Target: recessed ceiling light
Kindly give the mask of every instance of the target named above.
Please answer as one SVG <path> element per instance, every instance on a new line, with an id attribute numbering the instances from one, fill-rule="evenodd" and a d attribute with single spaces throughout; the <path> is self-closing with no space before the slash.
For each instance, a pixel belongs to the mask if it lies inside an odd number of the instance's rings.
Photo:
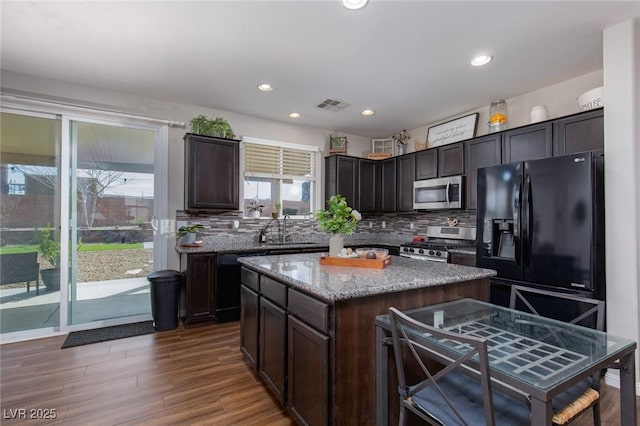
<path id="1" fill-rule="evenodd" d="M 292 112 L 287 115 L 291 118 L 299 118 L 302 116 L 298 113 L 296 112 Z"/>
<path id="2" fill-rule="evenodd" d="M 361 114 L 364 116 L 370 116 L 375 114 L 375 111 L 371 109 L 366 109 L 361 112 Z"/>
<path id="3" fill-rule="evenodd" d="M 273 90 L 273 86 L 271 84 L 267 83 L 262 83 L 257 86 L 257 88 L 261 91 L 268 92 Z"/>
<path id="4" fill-rule="evenodd" d="M 480 66 L 488 64 L 492 59 L 492 57 L 488 55 L 480 55 L 478 56 L 473 58 L 471 62 L 472 67 L 473 66 Z"/>
<path id="5" fill-rule="evenodd" d="M 368 0 L 342 0 L 344 7 L 353 10 L 361 9 L 363 7 L 367 4 Z"/>

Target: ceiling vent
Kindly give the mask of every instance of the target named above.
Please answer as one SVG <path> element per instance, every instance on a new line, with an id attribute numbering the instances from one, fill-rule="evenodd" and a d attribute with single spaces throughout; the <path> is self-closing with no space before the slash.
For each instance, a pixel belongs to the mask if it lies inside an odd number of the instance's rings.
<path id="1" fill-rule="evenodd" d="M 339 111 L 345 108 L 351 104 L 338 100 L 328 98 L 323 101 L 317 105 L 315 106 L 318 108 L 335 112 Z"/>

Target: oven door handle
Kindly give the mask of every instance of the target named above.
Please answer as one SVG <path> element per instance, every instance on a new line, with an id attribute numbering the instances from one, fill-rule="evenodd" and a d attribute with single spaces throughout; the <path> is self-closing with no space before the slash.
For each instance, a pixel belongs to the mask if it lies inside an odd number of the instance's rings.
<path id="1" fill-rule="evenodd" d="M 450 179 L 447 183 L 445 193 L 446 191 L 446 203 L 448 204 L 450 203 L 449 192 L 451 183 Z"/>

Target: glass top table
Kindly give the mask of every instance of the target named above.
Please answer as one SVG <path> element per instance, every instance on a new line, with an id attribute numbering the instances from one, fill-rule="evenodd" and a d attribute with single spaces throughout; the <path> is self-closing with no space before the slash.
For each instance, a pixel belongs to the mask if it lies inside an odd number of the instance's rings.
<path id="1" fill-rule="evenodd" d="M 505 383 L 530 397 L 532 413 L 532 424 L 551 424 L 552 411 L 551 400 L 555 395 L 599 370 L 620 361 L 622 424 L 636 425 L 635 392 L 635 356 L 636 342 L 599 331 L 471 299 L 461 299 L 455 301 L 408 310 L 403 312 L 416 320 L 431 326 L 487 340 L 492 379 Z M 378 333 L 377 353 L 378 424 L 386 424 L 387 413 L 386 409 L 387 391 L 381 388 L 386 385 L 386 360 L 390 322 L 389 315 L 381 315 L 376 318 Z M 440 341 L 443 351 L 459 352 L 463 348 L 458 348 L 450 342 Z"/>

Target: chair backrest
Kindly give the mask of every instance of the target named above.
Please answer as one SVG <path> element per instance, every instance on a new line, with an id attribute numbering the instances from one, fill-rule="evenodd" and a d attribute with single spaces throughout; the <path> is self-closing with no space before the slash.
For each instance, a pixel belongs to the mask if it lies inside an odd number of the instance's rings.
<path id="1" fill-rule="evenodd" d="M 436 328 L 415 320 L 392 307 L 389 310 L 392 329 L 392 337 L 400 396 L 405 402 L 419 392 L 430 386 L 434 388 L 449 407 L 451 413 L 463 424 L 467 423 L 464 416 L 451 400 L 446 388 L 441 385 L 447 375 L 462 374 L 473 375 L 482 387 L 485 423 L 489 425 L 495 425 L 495 416 L 493 406 L 493 397 L 487 351 L 487 344 L 485 340 L 459 334 Z M 416 383 L 408 383 L 406 378 L 416 376 L 415 372 L 408 371 L 410 366 L 416 366 L 408 360 L 416 362 L 422 373 Z M 426 359 L 433 359 L 443 366 L 442 370 L 432 372 L 427 365 Z M 478 356 L 478 370 L 470 368 L 464 363 L 475 355 Z M 444 346 L 450 347 L 454 345 L 457 347 L 457 355 L 444 350 Z M 403 357 L 407 355 L 407 363 Z"/>
<path id="2" fill-rule="evenodd" d="M 543 305 L 545 299 L 565 300 L 574 302 L 579 312 L 576 313 L 576 317 L 572 318 L 569 322 L 581 325 L 585 325 L 585 321 L 592 320 L 587 324 L 598 330 L 604 330 L 605 316 L 605 302 L 600 300 L 590 298 L 576 294 L 571 294 L 525 286 L 512 285 L 510 296 L 510 308 L 526 311 L 541 316 L 554 317 L 545 313 L 539 313 L 541 301 Z M 536 297 L 539 299 L 538 303 L 534 302 Z"/>
<path id="3" fill-rule="evenodd" d="M 39 266 L 37 260 L 38 252 L 28 252 L 26 253 L 22 253 L 0 254 L 0 284 L 10 284 L 23 282 L 38 281 Z"/>

